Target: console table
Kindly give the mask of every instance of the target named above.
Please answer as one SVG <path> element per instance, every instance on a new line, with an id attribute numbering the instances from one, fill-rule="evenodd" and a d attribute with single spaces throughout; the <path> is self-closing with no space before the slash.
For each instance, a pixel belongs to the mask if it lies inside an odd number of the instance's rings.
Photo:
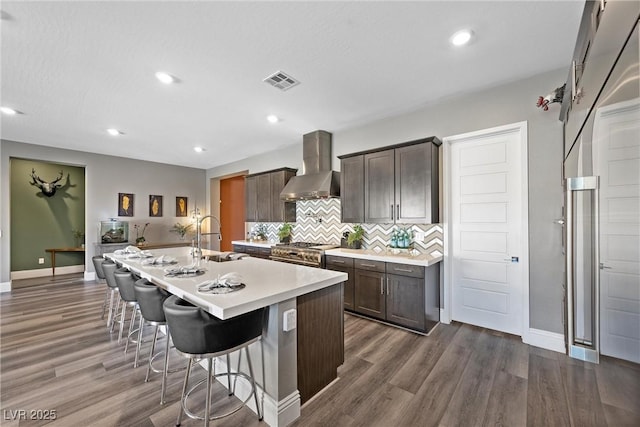
<path id="1" fill-rule="evenodd" d="M 85 252 L 85 248 L 50 248 L 44 250 L 49 253 L 50 251 L 51 255 L 52 275 L 55 276 L 55 260 L 56 252 Z"/>

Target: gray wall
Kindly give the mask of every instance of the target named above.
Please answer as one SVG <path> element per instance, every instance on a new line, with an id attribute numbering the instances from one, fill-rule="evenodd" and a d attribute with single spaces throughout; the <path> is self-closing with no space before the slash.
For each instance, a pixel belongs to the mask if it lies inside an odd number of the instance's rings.
<path id="1" fill-rule="evenodd" d="M 417 111 L 345 130 L 324 129 L 333 133 L 333 161 L 335 170 L 339 170 L 338 155 L 412 140 L 434 135 L 440 138 L 522 121 L 528 121 L 529 198 L 530 327 L 563 334 L 562 317 L 563 256 L 561 252 L 561 230 L 552 220 L 560 218 L 563 201 L 561 182 L 562 141 L 562 123 L 558 120 L 559 106 L 555 103 L 547 113 L 536 107 L 537 98 L 562 85 L 566 77 L 566 69 L 546 73 L 481 92 L 444 100 Z M 286 166 L 302 169 L 302 150 L 301 143 L 294 146 L 208 170 L 206 175 L 211 178 L 232 174 L 242 170 L 248 170 L 252 173 Z"/>
<path id="2" fill-rule="evenodd" d="M 98 241 L 99 229 L 99 221 L 117 217 L 117 201 L 119 192 L 135 194 L 135 216 L 120 219 L 129 221 L 130 230 L 135 238 L 134 224 L 151 223 L 145 234 L 148 243 L 163 243 L 180 240 L 177 235 L 168 231 L 175 222 L 186 222 L 188 218 L 175 218 L 175 196 L 188 196 L 190 210 L 197 206 L 203 212 L 207 211 L 205 170 L 89 153 L 2 140 L 0 151 L 0 225 L 2 232 L 0 240 L 0 283 L 10 282 L 10 217 L 9 213 L 10 201 L 10 176 L 9 159 L 13 157 L 52 162 L 85 167 L 86 177 L 86 244 L 87 250 L 85 259 L 86 271 L 93 271 L 93 263 L 87 262 L 94 254 L 94 244 Z M 148 218 L 148 195 L 164 195 L 163 218 Z"/>

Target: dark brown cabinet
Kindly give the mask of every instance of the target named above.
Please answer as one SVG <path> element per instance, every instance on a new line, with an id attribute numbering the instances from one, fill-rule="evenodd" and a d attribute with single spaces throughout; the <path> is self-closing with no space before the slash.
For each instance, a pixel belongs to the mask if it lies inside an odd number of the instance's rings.
<path id="1" fill-rule="evenodd" d="M 354 263 L 354 297 L 355 304 L 352 310 L 360 314 L 423 332 L 427 332 L 439 322 L 439 265 L 434 265 L 427 267 L 356 259 Z"/>
<path id="2" fill-rule="evenodd" d="M 296 175 L 296 171 L 291 169 L 281 170 L 269 174 L 271 179 L 271 222 L 296 222 L 296 206 L 295 202 L 286 202 L 280 199 L 280 193 L 290 178 Z"/>
<path id="3" fill-rule="evenodd" d="M 440 140 L 435 137 L 428 138 L 373 150 L 341 156 L 341 184 L 342 222 L 418 224 L 439 222 L 439 152 Z"/>
<path id="4" fill-rule="evenodd" d="M 348 274 L 348 280 L 344 284 L 343 290 L 344 296 L 344 308 L 348 310 L 354 310 L 355 306 L 355 282 L 354 261 L 350 258 L 327 255 L 325 261 L 326 265 L 326 269 L 343 272 Z"/>
<path id="5" fill-rule="evenodd" d="M 424 330 L 425 326 L 424 297 L 425 287 L 424 277 L 411 277 L 394 274 L 387 274 L 387 294 L 386 319 L 397 324 L 420 330 Z M 421 272 L 424 273 L 424 268 L 418 267 Z"/>
<path id="6" fill-rule="evenodd" d="M 386 315 L 385 273 L 386 269 L 385 262 L 360 259 L 354 259 L 354 275 L 355 279 L 354 286 L 355 304 L 354 311 L 378 319 L 385 320 Z"/>
<path id="7" fill-rule="evenodd" d="M 364 155 L 364 200 L 365 212 L 364 223 L 392 223 L 394 219 L 395 200 L 394 179 L 394 150 L 388 150 Z"/>
<path id="8" fill-rule="evenodd" d="M 395 222 L 404 224 L 435 223 L 439 222 L 439 188 L 438 145 L 431 143 L 425 143 L 394 149 L 395 159 Z"/>
<path id="9" fill-rule="evenodd" d="M 341 183 L 341 222 L 346 223 L 359 223 L 364 222 L 364 154 L 347 158 L 341 160 L 341 171 L 340 175 Z"/>
<path id="10" fill-rule="evenodd" d="M 355 269 L 355 311 L 376 318 L 386 320 L 386 296 L 384 292 L 385 273 L 381 272 L 371 271 L 359 269 Z"/>
<path id="11" fill-rule="evenodd" d="M 280 199 L 280 193 L 290 178 L 296 175 L 296 169 L 283 168 L 258 174 L 248 175 L 245 178 L 245 220 L 248 222 L 296 222 L 295 202 L 286 202 Z"/>

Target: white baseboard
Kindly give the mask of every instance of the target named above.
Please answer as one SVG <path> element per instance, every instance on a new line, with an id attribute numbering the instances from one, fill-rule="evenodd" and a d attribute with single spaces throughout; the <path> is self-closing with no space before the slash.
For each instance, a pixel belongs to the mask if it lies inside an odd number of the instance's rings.
<path id="1" fill-rule="evenodd" d="M 94 272 L 89 272 L 85 271 L 84 274 L 84 280 L 87 281 L 91 281 L 96 280 L 96 273 Z"/>
<path id="2" fill-rule="evenodd" d="M 301 402 L 299 390 L 297 390 L 279 401 L 277 401 L 263 391 L 264 390 L 257 384 L 258 400 L 262 404 L 264 422 L 271 427 L 285 427 L 293 423 L 296 419 L 300 417 Z M 251 393 L 251 387 L 247 381 L 238 381 L 236 384 L 235 395 L 244 402 Z M 215 368 L 216 372 L 226 372 L 227 367 L 223 358 L 215 358 Z M 247 407 L 257 414 L 254 398 L 247 401 Z M 227 381 L 225 377 L 216 378 L 223 386 L 227 387 Z M 199 363 L 206 369 L 206 360 Z M 232 372 L 236 370 L 232 368 Z"/>
<path id="3" fill-rule="evenodd" d="M 564 335 L 562 334 L 531 328 L 528 330 L 527 338 L 523 337 L 523 342 L 530 345 L 561 353 L 566 353 Z"/>
<path id="4" fill-rule="evenodd" d="M 440 322 L 444 324 L 450 324 L 450 320 L 446 315 L 446 311 L 442 308 L 440 308 Z"/>
<path id="5" fill-rule="evenodd" d="M 11 291 L 11 281 L 7 282 L 4 282 L 0 283 L 0 293 L 9 292 Z"/>
<path id="6" fill-rule="evenodd" d="M 52 276 L 52 268 L 43 268 L 45 269 L 28 270 L 24 270 L 11 272 L 11 279 L 14 280 L 34 278 Z M 77 273 L 84 272 L 85 268 L 84 264 L 82 265 L 66 266 L 60 267 L 56 267 L 56 274 L 59 275 Z"/>

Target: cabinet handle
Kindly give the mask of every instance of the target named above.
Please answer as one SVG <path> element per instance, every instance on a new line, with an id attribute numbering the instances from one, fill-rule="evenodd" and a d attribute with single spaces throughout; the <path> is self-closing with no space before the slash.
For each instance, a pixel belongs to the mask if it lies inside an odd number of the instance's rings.
<path id="1" fill-rule="evenodd" d="M 363 264 L 365 263 L 361 264 L 361 266 L 366 267 L 372 268 L 376 268 L 376 266 L 372 264 Z"/>
<path id="2" fill-rule="evenodd" d="M 386 282 L 387 282 L 386 285 L 386 292 L 388 296 L 389 294 L 389 279 L 390 281 L 389 277 L 387 277 Z"/>
<path id="3" fill-rule="evenodd" d="M 399 220 L 400 219 L 399 204 L 397 204 L 396 207 L 396 220 Z"/>
<path id="4" fill-rule="evenodd" d="M 392 203 L 390 206 L 391 216 L 391 220 L 394 220 L 394 208 Z"/>
<path id="5" fill-rule="evenodd" d="M 338 260 L 333 260 L 330 262 L 335 263 L 344 264 L 345 262 L 346 261 Z"/>
<path id="6" fill-rule="evenodd" d="M 383 296 L 384 294 L 384 279 L 382 276 L 380 279 L 380 292 Z"/>
<path id="7" fill-rule="evenodd" d="M 411 269 L 406 269 L 394 267 L 394 270 L 397 271 L 411 273 L 415 272 Z"/>

